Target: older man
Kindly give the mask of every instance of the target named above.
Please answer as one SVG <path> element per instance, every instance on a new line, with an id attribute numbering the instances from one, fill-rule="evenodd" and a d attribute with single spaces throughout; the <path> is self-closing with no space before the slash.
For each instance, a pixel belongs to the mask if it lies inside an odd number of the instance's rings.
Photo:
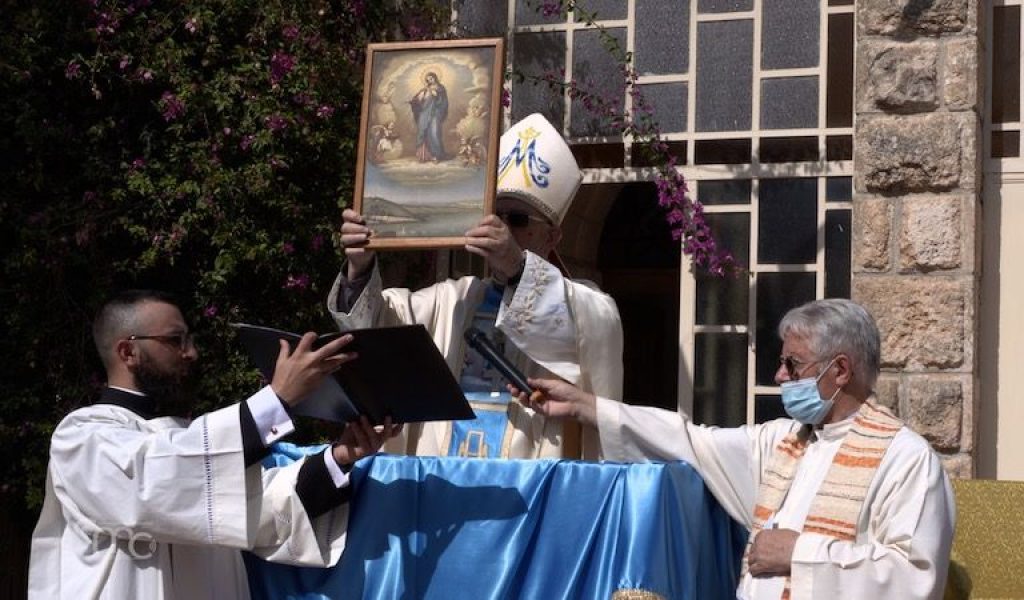
<path id="1" fill-rule="evenodd" d="M 366 422 L 349 425 L 334 448 L 288 467 L 264 470 L 258 464 L 270 444 L 295 429 L 287 412 L 333 370 L 353 356 L 339 351 L 352 339 L 348 335 L 313 351 L 314 334 L 307 334 L 293 351 L 283 341 L 271 383 L 243 402 L 188 420 L 192 402 L 182 385 L 198 355 L 186 322 L 172 298 L 158 291 L 127 291 L 105 304 L 93 324 L 94 340 L 107 372 L 108 385 L 97 403 L 71 412 L 56 428 L 52 437 L 44 506 L 32 540 L 28 596 L 33 599 L 108 598 L 141 598 L 239 600 L 250 596 L 239 549 L 248 549 L 270 560 L 318 566 L 334 564 L 343 550 L 347 523 L 348 471 L 353 461 L 378 449 L 395 431 L 389 422 L 378 432 Z"/>
<path id="2" fill-rule="evenodd" d="M 727 429 L 695 425 L 684 415 L 652 408 L 628 406 L 581 391 L 564 382 L 552 380 L 530 381 L 547 396 L 533 408 L 549 416 L 570 416 L 598 426 L 606 456 L 612 460 L 681 459 L 691 462 L 729 514 L 752 529 L 737 597 L 754 599 L 803 598 L 942 598 L 955 519 L 952 490 L 939 460 L 927 442 L 875 402 L 872 390 L 880 369 L 880 337 L 873 319 L 861 306 L 849 300 L 833 299 L 812 302 L 789 311 L 778 327 L 784 345 L 775 381 L 781 384 L 782 401 L 791 419 L 781 419 L 758 425 Z"/>
<path id="3" fill-rule="evenodd" d="M 588 282 L 569 280 L 548 260 L 561 238 L 560 224 L 583 179 L 570 150 L 558 132 L 540 114 L 533 114 L 514 125 L 501 137 L 496 210 L 466 234 L 466 250 L 485 258 L 493 276 L 488 279 L 472 277 L 444 281 L 421 290 L 383 289 L 373 253 L 364 247 L 372 233 L 361 215 L 346 209 L 341 230 L 347 261 L 328 298 L 328 307 L 341 330 L 420 322 L 428 329 L 479 416 L 472 422 L 438 422 L 406 427 L 407 435 L 385 446 L 390 452 L 416 455 L 521 458 L 599 456 L 595 432 L 584 430 L 581 443 L 574 427 L 564 431 L 561 421 L 549 421 L 509 397 L 499 374 L 463 340 L 464 332 L 473 325 L 491 335 L 506 357 L 529 375 L 557 376 L 604 397 L 619 398 L 622 392 L 622 330 L 615 301 Z"/>

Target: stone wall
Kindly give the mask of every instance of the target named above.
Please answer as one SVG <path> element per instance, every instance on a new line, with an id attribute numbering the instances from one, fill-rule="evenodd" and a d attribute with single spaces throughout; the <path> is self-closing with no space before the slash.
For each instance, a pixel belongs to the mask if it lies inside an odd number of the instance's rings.
<path id="1" fill-rule="evenodd" d="M 858 0 L 855 93 L 855 164 L 853 219 L 853 296 L 876 316 L 882 335 L 882 376 L 878 386 L 880 401 L 889 406 L 933 444 L 953 477 L 973 476 L 978 389 L 978 367 L 976 359 L 979 279 L 981 95 L 981 0 Z"/>

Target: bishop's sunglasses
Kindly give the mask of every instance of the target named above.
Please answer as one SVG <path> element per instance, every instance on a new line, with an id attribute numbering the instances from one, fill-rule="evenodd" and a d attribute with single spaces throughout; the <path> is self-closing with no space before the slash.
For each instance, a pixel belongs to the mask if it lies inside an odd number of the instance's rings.
<path id="1" fill-rule="evenodd" d="M 511 228 L 523 228 L 529 225 L 530 221 L 534 221 L 538 222 L 547 223 L 547 219 L 521 211 L 516 211 L 504 211 L 496 213 L 499 218 Z"/>

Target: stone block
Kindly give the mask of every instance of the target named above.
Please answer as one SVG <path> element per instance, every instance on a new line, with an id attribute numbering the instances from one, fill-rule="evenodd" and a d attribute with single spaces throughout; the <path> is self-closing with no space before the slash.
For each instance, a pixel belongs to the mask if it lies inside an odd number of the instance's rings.
<path id="1" fill-rule="evenodd" d="M 976 18 L 971 10 L 971 0 L 858 0 L 857 5 L 858 26 L 862 34 L 892 36 L 907 39 L 919 36 L 932 36 L 960 32 L 972 32 L 977 28 Z"/>
<path id="2" fill-rule="evenodd" d="M 940 455 L 941 462 L 949 477 L 953 479 L 970 479 L 974 477 L 974 463 L 973 458 L 970 454 L 964 453 L 949 455 Z"/>
<path id="3" fill-rule="evenodd" d="M 852 299 L 861 303 L 875 318 L 881 335 L 881 361 L 883 367 L 911 371 L 961 369 L 973 361 L 973 306 L 969 304 L 972 298 L 970 287 L 972 280 L 922 276 L 854 276 Z"/>
<path id="4" fill-rule="evenodd" d="M 961 437 L 965 398 L 964 389 L 964 382 L 961 378 L 938 375 L 920 375 L 907 378 L 904 385 L 905 409 L 903 416 L 909 426 L 931 443 L 937 450 L 962 450 Z"/>
<path id="5" fill-rule="evenodd" d="M 939 106 L 938 63 L 940 45 L 935 41 L 922 41 L 911 43 L 902 43 L 890 41 L 864 40 L 858 47 L 856 94 L 858 113 L 880 110 L 887 112 L 900 113 L 930 112 Z"/>
<path id="6" fill-rule="evenodd" d="M 978 67 L 982 63 L 977 39 L 973 37 L 966 37 L 950 40 L 945 43 L 945 58 L 942 71 L 943 90 L 942 97 L 947 109 L 952 110 L 972 110 L 978 107 L 979 96 L 978 92 L 980 84 Z"/>
<path id="7" fill-rule="evenodd" d="M 899 380 L 897 376 L 891 375 L 881 375 L 875 385 L 875 394 L 878 404 L 889 409 L 896 415 L 900 416 L 899 401 Z"/>
<path id="8" fill-rule="evenodd" d="M 963 236 L 964 222 L 961 209 L 966 199 L 960 196 L 942 197 L 929 196 L 904 198 L 900 219 L 899 243 L 900 255 L 900 267 L 905 271 L 915 271 L 926 272 L 936 270 L 946 270 L 964 267 L 964 251 Z"/>
<path id="9" fill-rule="evenodd" d="M 854 200 L 852 214 L 853 242 L 852 247 L 854 271 L 888 271 L 890 267 L 890 244 L 892 225 L 894 218 L 894 202 L 888 198 L 857 196 Z"/>
<path id="10" fill-rule="evenodd" d="M 944 191 L 973 183 L 973 163 L 974 117 L 972 113 L 931 113 L 925 115 L 903 116 L 870 115 L 858 119 L 855 136 L 856 189 L 888 195 Z"/>

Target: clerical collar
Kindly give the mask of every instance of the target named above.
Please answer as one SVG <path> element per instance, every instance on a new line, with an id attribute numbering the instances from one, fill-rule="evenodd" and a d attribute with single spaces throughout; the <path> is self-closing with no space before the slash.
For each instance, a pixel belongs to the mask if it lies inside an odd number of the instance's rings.
<path id="1" fill-rule="evenodd" d="M 100 397 L 95 404 L 108 404 L 118 406 L 133 411 L 141 417 L 147 420 L 152 419 L 158 416 L 156 403 L 154 399 L 137 392 L 123 388 L 107 387 L 103 391 Z"/>

